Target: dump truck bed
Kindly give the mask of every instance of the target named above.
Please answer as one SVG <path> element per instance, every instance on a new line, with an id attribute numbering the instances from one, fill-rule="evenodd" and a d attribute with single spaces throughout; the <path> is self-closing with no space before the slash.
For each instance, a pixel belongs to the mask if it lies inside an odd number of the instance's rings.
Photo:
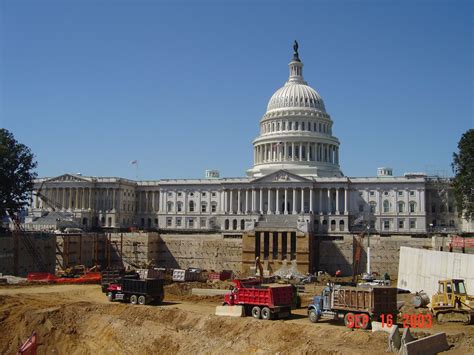
<path id="1" fill-rule="evenodd" d="M 392 287 L 375 286 L 377 287 L 342 287 L 334 289 L 332 296 L 333 309 L 338 310 L 360 312 L 364 312 L 375 315 L 386 314 L 397 314 L 397 289 Z"/>
<path id="2" fill-rule="evenodd" d="M 244 304 L 266 306 L 270 307 L 270 308 L 291 306 L 292 302 L 293 292 L 291 285 L 271 284 L 266 285 L 257 285 L 239 288 L 238 295 L 238 304 Z"/>
<path id="3" fill-rule="evenodd" d="M 122 293 L 130 293 L 138 295 L 145 295 L 153 297 L 160 296 L 163 292 L 163 287 L 164 281 L 159 279 L 129 279 L 125 278 L 121 280 L 122 286 Z"/>

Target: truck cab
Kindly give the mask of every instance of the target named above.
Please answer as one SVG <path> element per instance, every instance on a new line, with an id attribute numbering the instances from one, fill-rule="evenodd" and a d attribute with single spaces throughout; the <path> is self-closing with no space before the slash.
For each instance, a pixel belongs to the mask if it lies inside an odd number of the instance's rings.
<path id="1" fill-rule="evenodd" d="M 448 280 L 440 280 L 438 284 L 438 291 L 432 298 L 432 308 L 457 307 L 459 302 L 461 298 L 465 298 L 467 296 L 466 289 L 464 284 L 464 280 L 458 279 L 452 279 Z"/>
<path id="2" fill-rule="evenodd" d="M 325 287 L 320 295 L 313 297 L 312 303 L 308 305 L 308 316 L 311 322 L 316 323 L 320 319 L 323 312 L 330 310 L 331 306 L 330 307 L 331 287 Z"/>

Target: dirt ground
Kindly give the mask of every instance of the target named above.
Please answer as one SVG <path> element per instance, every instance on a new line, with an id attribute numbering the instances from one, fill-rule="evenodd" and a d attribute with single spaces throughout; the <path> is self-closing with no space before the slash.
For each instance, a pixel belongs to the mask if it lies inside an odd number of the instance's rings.
<path id="1" fill-rule="evenodd" d="M 306 316 L 306 308 L 295 310 L 290 320 L 264 321 L 251 318 L 238 318 L 218 317 L 214 315 L 215 306 L 221 304 L 222 296 L 200 297 L 189 294 L 192 287 L 204 287 L 197 284 L 167 285 L 165 301 L 161 306 L 134 306 L 126 304 L 108 302 L 98 285 L 53 285 L 0 287 L 0 354 L 15 354 L 20 344 L 35 330 L 40 337 L 39 354 L 83 354 L 122 353 L 126 354 L 215 353 L 285 353 L 348 354 L 385 354 L 388 334 L 346 329 L 342 324 L 325 321 L 315 324 L 310 323 Z M 451 348 L 447 353 L 458 354 L 474 353 L 474 326 L 464 326 L 460 324 L 439 325 L 435 323 L 432 329 L 411 332 L 417 335 L 446 331 Z M 402 298 L 409 299 L 409 295 L 401 295 Z M 408 307 L 405 312 L 415 312 Z M 217 287 L 227 288 L 225 284 Z"/>

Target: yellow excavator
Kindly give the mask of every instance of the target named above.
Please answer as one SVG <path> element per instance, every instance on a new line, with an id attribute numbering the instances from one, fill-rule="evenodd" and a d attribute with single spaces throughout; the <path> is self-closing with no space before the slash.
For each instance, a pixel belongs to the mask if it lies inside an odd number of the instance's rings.
<path id="1" fill-rule="evenodd" d="M 439 323 L 443 323 L 449 321 L 460 321 L 466 324 L 471 324 L 474 318 L 474 297 L 467 294 L 464 282 L 462 279 L 448 279 L 438 281 L 438 292 L 432 296 L 431 303 L 431 311 Z"/>

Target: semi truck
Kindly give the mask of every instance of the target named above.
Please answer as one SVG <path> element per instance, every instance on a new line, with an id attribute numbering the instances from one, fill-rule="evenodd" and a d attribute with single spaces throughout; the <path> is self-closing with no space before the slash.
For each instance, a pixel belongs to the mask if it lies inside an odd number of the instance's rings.
<path id="1" fill-rule="evenodd" d="M 164 280 L 160 279 L 135 279 L 123 277 L 117 281 L 119 282 L 109 284 L 107 288 L 107 298 L 111 301 L 117 301 L 128 302 L 134 305 L 137 304 L 141 305 L 150 304 L 160 304 L 164 298 Z"/>
<path id="2" fill-rule="evenodd" d="M 232 291 L 224 296 L 224 305 L 240 305 L 244 306 L 245 315 L 250 315 L 257 319 L 269 320 L 279 318 L 287 318 L 291 315 L 291 311 L 293 299 L 293 286 L 288 284 L 262 284 L 258 279 L 249 279 L 241 280 L 237 279 L 232 281 L 235 286 Z"/>
<path id="3" fill-rule="evenodd" d="M 397 289 L 393 287 L 379 286 L 364 286 L 350 287 L 330 284 L 329 286 L 325 287 L 320 295 L 314 297 L 312 303 L 308 305 L 308 317 L 311 322 L 316 323 L 322 318 L 343 319 L 346 326 L 353 328 L 369 329 L 371 324 L 370 320 L 379 320 L 383 317 L 389 318 L 395 325 L 398 312 L 397 303 Z"/>

